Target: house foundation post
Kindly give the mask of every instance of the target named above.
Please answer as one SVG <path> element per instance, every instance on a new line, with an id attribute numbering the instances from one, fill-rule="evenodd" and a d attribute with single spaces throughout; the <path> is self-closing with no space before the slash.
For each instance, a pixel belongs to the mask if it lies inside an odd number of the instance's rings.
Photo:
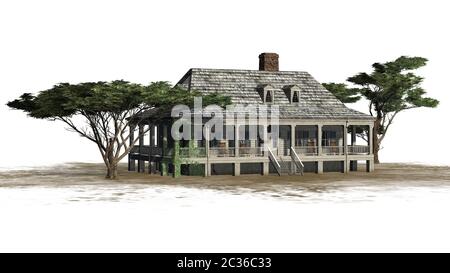
<path id="1" fill-rule="evenodd" d="M 374 161 L 372 158 L 371 160 L 367 160 L 366 163 L 366 168 L 367 172 L 373 172 L 374 170 Z"/>
<path id="2" fill-rule="evenodd" d="M 238 162 L 236 162 L 233 164 L 234 168 L 234 176 L 240 176 L 240 163 Z"/>
<path id="3" fill-rule="evenodd" d="M 319 160 L 318 162 L 317 160 L 317 172 L 318 174 L 322 174 L 323 172 L 323 161 Z"/>
<path id="4" fill-rule="evenodd" d="M 269 175 L 269 162 L 264 162 L 262 163 L 263 165 L 263 173 L 261 174 L 265 175 Z"/>
<path id="5" fill-rule="evenodd" d="M 168 163 L 167 161 L 163 159 L 160 164 L 161 170 L 161 175 L 164 176 L 168 176 Z"/>
<path id="6" fill-rule="evenodd" d="M 358 164 L 358 161 L 356 160 L 351 160 L 350 163 L 350 171 L 357 171 L 358 167 L 357 168 Z"/>

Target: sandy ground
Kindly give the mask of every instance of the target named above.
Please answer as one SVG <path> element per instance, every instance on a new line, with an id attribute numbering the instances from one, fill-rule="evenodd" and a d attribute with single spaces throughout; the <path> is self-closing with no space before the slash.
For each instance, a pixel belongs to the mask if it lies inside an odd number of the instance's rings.
<path id="1" fill-rule="evenodd" d="M 376 170 L 370 174 L 361 170 L 347 174 L 333 172 L 321 174 L 307 173 L 303 176 L 297 175 L 288 175 L 280 176 L 272 174 L 268 176 L 252 175 L 231 176 L 227 175 L 217 175 L 206 178 L 197 176 L 183 176 L 175 179 L 154 174 L 127 172 L 125 163 L 119 166 L 119 178 L 113 181 L 104 179 L 104 165 L 92 163 L 67 163 L 53 166 L 7 170 L 0 170 L 0 186 L 60 185 L 126 183 L 138 183 L 168 185 L 179 184 L 203 187 L 242 186 L 256 189 L 270 184 L 287 185 L 301 185 L 321 183 L 321 184 L 336 183 L 345 186 L 347 182 L 354 184 L 359 182 L 366 183 L 384 183 L 389 181 L 397 183 L 407 182 L 419 185 L 423 182 L 427 185 L 442 182 L 450 182 L 450 166 L 432 166 L 416 164 L 386 163 L 376 165 Z"/>
<path id="2" fill-rule="evenodd" d="M 275 175 L 266 176 L 254 175 L 229 176 L 225 175 L 213 176 L 205 178 L 201 177 L 183 176 L 178 178 L 166 177 L 144 173 L 128 172 L 124 163 L 120 167 L 120 177 L 113 181 L 104 179 L 104 166 L 100 164 L 76 163 L 68 163 L 42 168 L 19 170 L 0 171 L 0 188 L 51 187 L 74 187 L 79 186 L 118 187 L 123 186 L 141 188 L 155 186 L 179 186 L 189 188 L 217 190 L 236 194 L 253 192 L 271 194 L 275 197 L 285 195 L 289 197 L 305 197 L 301 193 L 307 193 L 311 196 L 317 193 L 348 190 L 354 188 L 370 188 L 374 190 L 415 187 L 450 187 L 450 167 L 444 166 L 434 166 L 386 163 L 377 165 L 375 172 L 369 173 L 363 171 L 353 172 L 348 174 L 336 173 L 325 173 L 320 175 L 306 172 L 304 176 L 294 175 L 279 176 Z"/>
<path id="3" fill-rule="evenodd" d="M 374 173 L 358 172 L 349 174 L 327 173 L 322 175 L 310 174 L 303 176 L 265 176 L 256 175 L 171 178 L 145 174 L 127 172 L 122 164 L 120 179 L 113 181 L 105 180 L 103 166 L 99 164 L 70 163 L 42 168 L 29 168 L 25 170 L 0 170 L 0 251 L 37 252 L 118 252 L 311 252 L 350 252 L 367 251 L 412 252 L 419 251 L 450 252 L 450 218 L 447 211 L 450 206 L 450 167 L 440 167 L 399 164 L 380 164 Z"/>

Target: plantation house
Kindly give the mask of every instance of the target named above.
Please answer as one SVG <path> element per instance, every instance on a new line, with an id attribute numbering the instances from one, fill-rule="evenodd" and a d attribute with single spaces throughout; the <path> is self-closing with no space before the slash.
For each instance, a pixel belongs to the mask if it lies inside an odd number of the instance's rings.
<path id="1" fill-rule="evenodd" d="M 230 97 L 233 104 L 244 106 L 245 115 L 237 115 L 229 119 L 223 118 L 223 137 L 217 139 L 217 126 L 210 126 L 210 118 L 205 118 L 205 114 L 192 112 L 192 116 L 200 115 L 200 127 L 204 127 L 199 139 L 179 139 L 171 134 L 171 128 L 179 118 L 158 109 L 151 109 L 143 114 L 145 122 L 136 126 L 138 131 L 143 132 L 145 126 L 150 126 L 148 135 L 140 135 L 138 144 L 129 154 L 129 170 L 134 171 L 177 175 L 202 175 L 206 176 L 224 174 L 238 175 L 243 174 L 281 175 L 308 172 L 322 173 L 332 171 L 345 173 L 358 170 L 358 162 L 364 162 L 366 171 L 371 172 L 374 168 L 373 145 L 373 117 L 348 108 L 309 74 L 301 71 L 279 71 L 278 55 L 274 53 L 261 53 L 259 57 L 259 70 L 202 69 L 196 68 L 190 69 L 177 84 L 182 86 L 188 91 L 195 90 L 204 94 L 217 93 Z M 266 113 L 261 114 L 260 109 L 267 109 Z M 130 142 L 134 140 L 132 134 Z"/>

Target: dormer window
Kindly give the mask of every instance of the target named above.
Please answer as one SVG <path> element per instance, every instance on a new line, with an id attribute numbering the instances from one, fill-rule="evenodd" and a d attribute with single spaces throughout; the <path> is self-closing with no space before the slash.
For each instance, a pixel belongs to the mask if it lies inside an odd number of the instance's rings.
<path id="1" fill-rule="evenodd" d="M 293 85 L 291 86 L 287 86 L 284 88 L 286 96 L 288 97 L 290 103 L 299 103 L 300 101 L 300 89 L 297 85 Z"/>
<path id="2" fill-rule="evenodd" d="M 294 91 L 293 94 L 292 99 L 292 103 L 298 103 L 299 101 L 299 91 Z"/>
<path id="3" fill-rule="evenodd" d="M 263 85 L 259 87 L 258 87 L 261 98 L 264 103 L 273 103 L 274 101 L 274 93 L 275 89 L 270 85 Z"/>
<path id="4" fill-rule="evenodd" d="M 266 92 L 265 100 L 266 104 L 268 102 L 273 102 L 273 93 L 269 90 L 267 91 Z"/>

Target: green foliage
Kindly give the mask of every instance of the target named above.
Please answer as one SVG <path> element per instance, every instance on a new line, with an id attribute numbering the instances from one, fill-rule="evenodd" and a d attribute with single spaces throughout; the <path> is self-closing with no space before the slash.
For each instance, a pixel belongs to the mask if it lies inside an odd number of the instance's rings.
<path id="1" fill-rule="evenodd" d="M 231 104 L 231 98 L 226 96 L 224 96 L 216 92 L 212 93 L 207 95 L 208 96 L 203 96 L 203 105 L 210 105 L 215 104 L 219 106 L 224 107 Z M 195 93 L 198 94 L 198 92 Z"/>
<path id="2" fill-rule="evenodd" d="M 114 179 L 116 175 L 117 165 L 132 149 L 142 135 L 148 132 L 148 128 L 139 133 L 133 141 L 130 136 L 135 131 L 136 125 L 145 124 L 145 111 L 155 107 L 162 118 L 163 112 L 178 104 L 192 105 L 196 96 L 200 96 L 199 92 L 190 92 L 178 86 L 173 87 L 167 82 L 154 82 L 148 85 L 143 85 L 120 80 L 108 82 L 89 82 L 77 84 L 60 83 L 47 90 L 42 91 L 35 95 L 24 93 L 17 99 L 6 103 L 11 108 L 25 111 L 31 117 L 41 119 L 59 120 L 63 122 L 73 131 L 95 143 L 99 149 L 108 171 L 106 177 Z M 203 96 L 204 102 L 222 105 L 230 100 L 218 94 Z M 76 116 L 85 118 L 77 121 Z M 166 169 L 163 173 L 168 171 L 166 162 Z"/>
<path id="3" fill-rule="evenodd" d="M 400 112 L 409 109 L 421 107 L 438 107 L 439 101 L 429 97 L 425 97 L 426 91 L 420 86 L 423 81 L 423 78 L 411 72 L 426 65 L 427 59 L 420 57 L 412 57 L 402 56 L 393 61 L 384 63 L 374 63 L 372 66 L 373 70 L 370 74 L 363 72 L 348 78 L 347 81 L 353 84 L 356 87 L 349 87 L 345 84 L 327 83 L 323 85 L 339 99 L 343 102 L 355 102 L 363 97 L 369 101 L 369 113 L 376 118 L 374 129 L 376 130 L 375 141 L 375 153 L 377 162 L 377 154 L 379 146 L 396 115 Z"/>
<path id="4" fill-rule="evenodd" d="M 402 56 L 391 62 L 372 64 L 373 72 L 369 74 L 362 72 L 346 79 L 358 87 L 350 88 L 343 84 L 329 83 L 323 85 L 338 98 L 344 102 L 353 102 L 357 101 L 356 97 L 357 93 L 371 102 L 370 112 L 374 111 L 378 115 L 419 107 L 435 107 L 439 104 L 438 100 L 424 96 L 426 93 L 424 89 L 420 87 L 423 78 L 414 74 L 410 71 L 417 69 L 426 65 L 427 59 L 420 57 L 410 57 Z"/>
<path id="5" fill-rule="evenodd" d="M 348 88 L 345 84 L 339 83 L 323 83 L 322 85 L 328 90 L 334 94 L 338 99 L 344 103 L 353 103 L 358 101 L 361 97 L 359 91 L 359 89 L 355 88 Z"/>
<path id="6" fill-rule="evenodd" d="M 169 108 L 178 104 L 183 104 L 192 105 L 195 96 L 200 96 L 199 92 L 190 92 L 178 86 L 173 87 L 167 82 L 154 82 L 146 86 L 119 80 L 110 82 L 92 82 L 76 84 L 62 83 L 56 85 L 50 89 L 39 92 L 36 96 L 29 93 L 25 93 L 17 99 L 6 103 L 10 108 L 26 111 L 31 117 L 44 119 L 46 118 L 69 117 L 76 114 L 93 114 L 101 112 L 109 112 L 115 114 L 120 114 L 125 111 L 137 108 L 150 108 L 154 107 Z M 204 101 L 210 104 L 214 103 L 220 105 L 229 104 L 229 98 L 218 94 L 213 94 L 202 97 Z"/>

